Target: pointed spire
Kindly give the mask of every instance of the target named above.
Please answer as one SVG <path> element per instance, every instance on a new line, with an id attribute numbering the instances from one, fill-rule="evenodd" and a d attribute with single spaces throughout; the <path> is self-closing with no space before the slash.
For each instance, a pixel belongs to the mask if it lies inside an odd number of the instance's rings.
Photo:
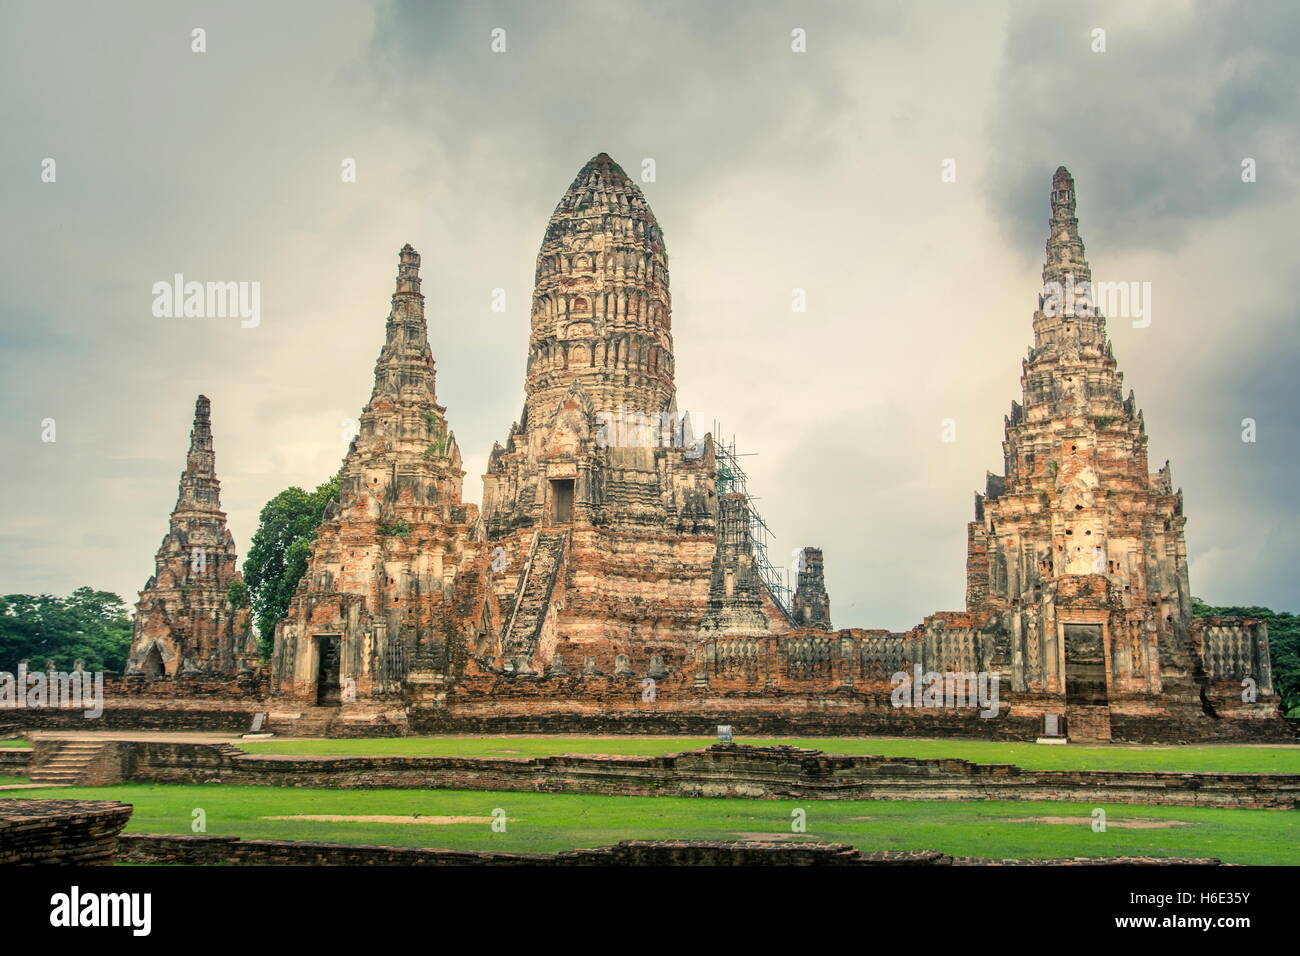
<path id="1" fill-rule="evenodd" d="M 421 257 L 408 242 L 399 252 L 399 265 L 390 313 L 386 325 L 386 340 L 376 363 L 374 388 L 371 402 L 382 395 L 395 399 L 405 391 L 418 401 L 434 401 L 435 383 L 434 362 L 429 344 L 419 272 Z"/>
<path id="2" fill-rule="evenodd" d="M 214 452 L 211 428 L 211 406 L 210 399 L 200 393 L 196 400 L 194 417 L 190 437 L 190 447 L 188 455 L 187 470 L 199 470 L 211 476 L 215 472 Z"/>
<path id="3" fill-rule="evenodd" d="M 1090 268 L 1085 255 L 1084 244 L 1079 234 L 1074 181 L 1066 167 L 1060 165 L 1053 176 L 1051 194 L 1051 215 L 1043 276 L 1044 284 L 1057 283 L 1063 286 L 1070 282 L 1077 283 L 1091 280 Z"/>
<path id="4" fill-rule="evenodd" d="M 199 395 L 196 401 L 186 465 L 180 479 L 176 511 L 189 510 L 220 510 L 219 485 L 215 472 L 215 457 L 211 426 L 211 402 L 205 395 Z"/>

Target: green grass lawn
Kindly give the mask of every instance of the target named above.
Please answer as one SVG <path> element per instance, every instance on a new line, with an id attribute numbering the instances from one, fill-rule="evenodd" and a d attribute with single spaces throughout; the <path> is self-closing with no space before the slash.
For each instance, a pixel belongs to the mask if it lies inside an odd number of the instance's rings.
<path id="1" fill-rule="evenodd" d="M 26 784 L 30 782 L 28 778 L 16 776 L 0 776 L 0 786 L 20 784 Z"/>
<path id="2" fill-rule="evenodd" d="M 24 739 L 9 739 L 5 740 L 0 740 L 0 748 L 31 748 L 31 743 Z"/>
<path id="3" fill-rule="evenodd" d="M 291 788 L 131 784 L 118 786 L 19 792 L 24 797 L 115 799 L 135 805 L 128 832 L 190 833 L 195 808 L 206 813 L 206 832 L 247 838 L 541 852 L 606 845 L 627 839 L 758 839 L 764 837 L 849 843 L 864 850 L 933 849 L 955 855 L 1018 858 L 1131 855 L 1216 857 L 1232 863 L 1300 864 L 1300 817 L 1288 811 L 1148 807 L 1104 805 L 1109 824 L 1105 833 L 1092 832 L 1092 804 L 1045 802 L 762 801 L 758 800 L 416 790 L 324 790 Z M 275 821 L 265 817 L 298 814 L 477 817 L 482 821 L 441 825 L 358 822 Z M 1129 821 L 1179 821 L 1185 825 L 1139 829 L 1120 826 Z M 494 833 L 487 820 L 500 807 L 508 819 L 506 833 Z M 792 810 L 807 811 L 807 832 L 791 834 Z M 1072 822 L 1013 821 L 1042 817 L 1072 818 Z"/>
<path id="4" fill-rule="evenodd" d="M 787 744 L 818 749 L 830 753 L 965 759 L 976 763 L 1011 763 L 1027 769 L 1063 770 L 1142 770 L 1300 773 L 1300 747 L 1205 746 L 1151 747 L 1115 745 L 1100 747 L 1038 745 L 1033 743 L 886 738 L 738 738 L 736 742 L 756 745 Z M 421 737 L 337 740 L 241 741 L 237 745 L 251 753 L 316 754 L 413 754 L 497 757 L 532 757 L 568 753 L 658 755 L 707 747 L 715 738 L 563 737 Z"/>

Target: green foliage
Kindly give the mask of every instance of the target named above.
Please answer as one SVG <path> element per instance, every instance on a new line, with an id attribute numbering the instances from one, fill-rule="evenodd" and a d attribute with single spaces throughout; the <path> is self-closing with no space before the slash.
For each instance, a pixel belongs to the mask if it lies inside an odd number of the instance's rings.
<path id="1" fill-rule="evenodd" d="M 1262 607 L 1228 607 L 1210 606 L 1200 599 L 1192 597 L 1193 615 L 1197 617 L 1230 616 L 1255 618 L 1267 623 L 1274 690 L 1281 696 L 1283 713 L 1293 716 L 1300 716 L 1300 615 L 1289 612 L 1278 612 Z"/>
<path id="2" fill-rule="evenodd" d="M 310 493 L 294 486 L 278 494 L 264 506 L 243 569 L 243 577 L 259 639 L 259 650 L 264 660 L 269 659 L 276 625 L 284 617 L 295 589 L 306 569 L 311 547 L 328 504 L 338 498 L 341 477 L 337 475 Z"/>
<path id="3" fill-rule="evenodd" d="M 422 417 L 432 443 L 424 451 L 424 457 L 430 459 L 443 456 L 447 446 L 447 434 L 445 425 L 432 410 L 424 413 Z"/>
<path id="4" fill-rule="evenodd" d="M 411 533 L 409 527 L 404 520 L 400 519 L 394 522 L 386 522 L 380 525 L 378 532 L 381 536 L 406 537 Z"/>
<path id="5" fill-rule="evenodd" d="M 249 606 L 250 598 L 248 588 L 242 579 L 237 578 L 232 580 L 229 586 L 227 594 L 229 602 L 236 611 Z"/>
<path id="6" fill-rule="evenodd" d="M 49 595 L 10 594 L 0 598 L 0 669 L 14 672 L 19 660 L 30 659 L 34 668 L 43 670 L 46 660 L 53 659 L 58 670 L 71 671 L 75 659 L 82 658 L 86 671 L 124 671 L 132 637 L 132 624 L 124 601 L 117 594 L 80 587 L 65 599 Z"/>

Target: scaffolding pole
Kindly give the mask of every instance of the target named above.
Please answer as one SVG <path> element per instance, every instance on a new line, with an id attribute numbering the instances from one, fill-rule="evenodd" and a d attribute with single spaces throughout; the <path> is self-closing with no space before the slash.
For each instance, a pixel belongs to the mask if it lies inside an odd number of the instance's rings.
<path id="1" fill-rule="evenodd" d="M 734 434 L 729 441 L 719 438 L 719 428 L 716 420 L 713 429 L 717 470 L 718 494 L 739 493 L 745 497 L 749 519 L 749 536 L 756 569 L 773 600 L 787 616 L 791 616 L 792 592 L 787 569 L 783 566 L 775 566 L 769 561 L 768 548 L 772 533 L 754 504 L 756 497 L 749 494 L 747 486 L 747 476 L 739 460 L 745 453 L 737 453 Z"/>

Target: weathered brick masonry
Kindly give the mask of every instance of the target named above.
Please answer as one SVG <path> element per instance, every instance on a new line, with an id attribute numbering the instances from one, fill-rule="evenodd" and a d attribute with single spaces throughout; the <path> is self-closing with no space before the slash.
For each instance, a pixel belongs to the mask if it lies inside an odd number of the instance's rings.
<path id="1" fill-rule="evenodd" d="M 0 799 L 0 865 L 64 864 L 69 865 L 112 865 L 118 835 L 131 816 L 132 805 L 111 801 L 97 801 L 42 799 Z"/>

